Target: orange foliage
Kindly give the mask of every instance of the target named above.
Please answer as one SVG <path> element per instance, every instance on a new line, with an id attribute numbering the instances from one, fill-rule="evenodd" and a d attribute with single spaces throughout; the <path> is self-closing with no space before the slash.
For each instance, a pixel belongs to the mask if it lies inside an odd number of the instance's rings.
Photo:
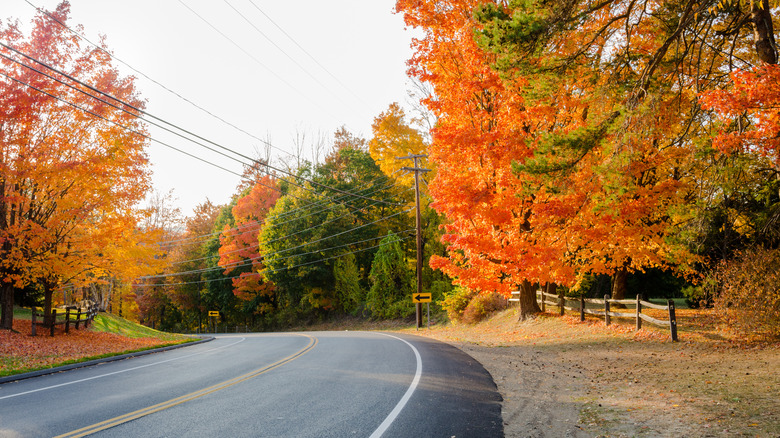
<path id="1" fill-rule="evenodd" d="M 0 80 L 0 125 L 0 204 L 0 282 L 6 295 L 10 286 L 18 288 L 39 281 L 45 284 L 47 297 L 58 284 L 70 282 L 82 283 L 111 274 L 122 276 L 128 260 L 137 260 L 132 255 L 150 256 L 134 248 L 140 237 L 132 231 L 136 226 L 138 214 L 134 206 L 143 198 L 150 184 L 146 152 L 145 126 L 130 110 L 124 112 L 96 99 L 82 86 L 52 71 L 48 71 L 57 81 L 25 67 L 21 63 L 32 64 L 41 71 L 45 68 L 9 49 L 2 48 L 0 63 L 5 74 L 94 113 L 103 119 L 65 104 L 50 96 L 11 79 Z M 83 48 L 68 30 L 40 14 L 34 20 L 30 39 L 25 39 L 17 27 L 11 24 L 0 30 L 0 40 L 21 52 L 42 60 L 138 108 L 145 107 L 134 87 L 133 79 L 120 77 L 107 54 L 99 50 Z M 51 14 L 62 22 L 67 22 L 70 5 L 64 0 Z M 9 301 L 4 299 L 3 314 L 10 314 Z M 4 317 L 5 328 L 10 320 Z"/>
<path id="2" fill-rule="evenodd" d="M 238 200 L 232 211 L 235 222 L 234 227 L 227 226 L 220 236 L 219 265 L 225 268 L 225 276 L 236 270 L 242 271 L 238 278 L 233 279 L 234 294 L 241 299 L 250 301 L 260 294 L 269 296 L 273 294 L 273 284 L 269 282 L 264 282 L 263 277 L 256 274 L 263 269 L 262 256 L 259 251 L 258 234 L 264 223 L 265 217 L 280 195 L 277 186 L 276 180 L 269 176 L 264 176 L 242 197 Z M 251 271 L 245 268 L 251 265 Z"/>
<path id="3" fill-rule="evenodd" d="M 767 64 L 747 70 L 739 70 L 731 74 L 733 85 L 731 89 L 714 91 L 703 94 L 703 101 L 705 106 L 718 112 L 723 120 L 735 119 L 739 122 L 720 132 L 713 140 L 713 145 L 721 151 L 728 154 L 736 151 L 757 152 L 770 158 L 777 169 L 780 169 L 780 111 L 780 66 Z"/>
<path id="4" fill-rule="evenodd" d="M 432 257 L 430 264 L 456 278 L 456 283 L 481 291 L 496 291 L 506 295 L 525 281 L 573 284 L 579 273 L 611 274 L 621 269 L 636 270 L 673 264 L 682 266 L 692 259 L 684 248 L 671 245 L 664 238 L 677 219 L 673 209 L 683 203 L 689 184 L 677 171 L 691 158 L 689 143 L 675 140 L 683 120 L 688 116 L 695 94 L 684 87 L 681 93 L 658 94 L 646 107 L 639 105 L 641 98 L 613 85 L 617 77 L 595 69 L 585 54 L 576 55 L 592 32 L 607 25 L 622 33 L 622 21 L 615 18 L 623 4 L 617 2 L 582 16 L 575 31 L 555 33 L 542 51 L 521 55 L 504 46 L 491 53 L 482 48 L 477 37 L 486 25 L 475 18 L 475 13 L 485 0 L 452 0 L 432 1 L 398 0 L 396 9 L 403 13 L 407 25 L 422 28 L 425 37 L 414 41 L 415 54 L 409 62 L 409 73 L 432 85 L 436 93 L 423 101 L 439 118 L 429 151 L 439 170 L 431 186 L 435 208 L 446 214 L 449 221 L 443 241 L 448 244 L 448 257 Z M 631 56 L 645 56 L 658 52 L 657 23 L 649 20 L 631 26 Z M 556 75 L 552 65 L 567 60 L 565 74 Z M 513 56 L 523 58 L 505 69 L 495 67 Z M 611 43 L 597 37 L 594 44 L 609 48 Z M 513 13 L 505 3 L 497 2 L 509 14 Z"/>
<path id="5" fill-rule="evenodd" d="M 63 328 L 59 327 L 55 330 L 55 337 L 50 337 L 47 330 L 38 329 L 38 335 L 34 337 L 30 336 L 31 325 L 29 320 L 16 320 L 13 324 L 14 331 L 0 330 L 0 364 L 0 373 L 11 368 L 17 369 L 24 368 L 43 368 L 67 361 L 111 353 L 118 353 L 152 347 L 160 344 L 160 340 L 152 338 L 127 338 L 116 334 L 71 329 L 68 334 L 63 333 Z"/>

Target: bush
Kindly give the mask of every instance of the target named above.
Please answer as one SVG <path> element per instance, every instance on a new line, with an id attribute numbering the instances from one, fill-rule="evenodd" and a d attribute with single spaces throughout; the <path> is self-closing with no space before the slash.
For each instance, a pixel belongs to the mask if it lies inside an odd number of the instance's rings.
<path id="1" fill-rule="evenodd" d="M 753 248 L 737 255 L 734 259 L 722 262 L 714 271 L 720 289 L 714 299 L 715 310 L 727 319 L 728 323 L 748 335 L 760 337 L 780 337 L 780 249 L 768 250 L 761 248 Z"/>
<path id="2" fill-rule="evenodd" d="M 450 291 L 446 292 L 443 300 L 439 302 L 440 306 L 445 310 L 450 321 L 460 321 L 466 308 L 473 297 L 477 295 L 477 292 L 463 287 L 456 287 Z"/>
<path id="3" fill-rule="evenodd" d="M 472 298 L 463 312 L 461 321 L 468 324 L 474 324 L 484 319 L 491 314 L 506 307 L 506 301 L 504 297 L 499 294 L 493 292 L 480 294 Z"/>

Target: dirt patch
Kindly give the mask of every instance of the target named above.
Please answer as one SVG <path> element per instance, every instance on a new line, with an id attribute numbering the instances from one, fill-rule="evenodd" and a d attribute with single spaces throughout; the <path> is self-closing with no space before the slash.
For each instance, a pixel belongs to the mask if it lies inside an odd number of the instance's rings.
<path id="1" fill-rule="evenodd" d="M 780 437 L 780 348 L 779 344 L 745 344 L 721 335 L 712 337 L 712 326 L 694 314 L 682 318 L 681 342 L 672 343 L 666 330 L 648 328 L 636 333 L 630 323 L 618 323 L 608 327 L 594 318 L 583 323 L 572 317 L 544 316 L 518 324 L 513 310 L 508 310 L 486 322 L 472 326 L 448 326 L 416 331 L 415 334 L 437 338 L 457 346 L 483 364 L 493 377 L 504 400 L 502 409 L 506 437 L 714 437 L 725 436 Z"/>

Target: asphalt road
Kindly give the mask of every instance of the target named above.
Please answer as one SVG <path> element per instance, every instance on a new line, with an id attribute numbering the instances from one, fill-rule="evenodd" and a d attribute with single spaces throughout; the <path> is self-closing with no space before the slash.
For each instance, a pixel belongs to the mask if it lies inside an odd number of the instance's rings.
<path id="1" fill-rule="evenodd" d="M 91 435 L 102 437 L 444 437 L 503 437 L 500 397 L 490 376 L 478 362 L 454 347 L 421 337 L 369 332 L 315 332 L 232 335 L 219 336 L 213 342 L 0 385 L 0 437 L 73 437 Z"/>

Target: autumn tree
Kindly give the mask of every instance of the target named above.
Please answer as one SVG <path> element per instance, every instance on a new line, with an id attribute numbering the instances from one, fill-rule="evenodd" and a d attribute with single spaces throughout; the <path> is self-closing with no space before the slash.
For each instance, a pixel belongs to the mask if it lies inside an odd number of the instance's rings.
<path id="1" fill-rule="evenodd" d="M 184 222 L 185 231 L 179 240 L 170 243 L 168 271 L 181 275 L 165 277 L 174 284 L 168 291 L 172 304 L 178 308 L 183 319 L 180 323 L 185 327 L 190 329 L 201 327 L 206 310 L 202 295 L 205 285 L 203 281 L 203 272 L 209 269 L 207 262 L 211 257 L 207 250 L 209 241 L 220 233 L 214 231 L 217 218 L 223 206 L 216 205 L 207 199 L 193 210 L 192 216 L 186 218 Z"/>
<path id="2" fill-rule="evenodd" d="M 102 275 L 94 271 L 110 242 L 120 242 L 136 224 L 138 214 L 134 207 L 143 197 L 149 186 L 149 176 L 146 164 L 144 126 L 131 110 L 123 111 L 94 97 L 94 93 L 60 74 L 62 70 L 136 108 L 145 106 L 135 90 L 133 79 L 121 77 L 112 65 L 109 56 L 101 50 L 83 48 L 68 30 L 40 14 L 34 20 L 30 37 L 26 38 L 14 22 L 0 29 L 4 46 L 0 50 L 3 75 L 0 84 L 0 127 L 0 282 L 2 309 L 1 328 L 12 328 L 13 290 L 40 280 L 47 292 L 46 304 L 50 305 L 50 295 L 64 280 L 79 281 Z M 68 22 L 69 2 L 61 2 L 51 14 L 62 23 Z"/>
<path id="3" fill-rule="evenodd" d="M 696 196 L 708 182 L 708 140 L 713 130 L 713 115 L 700 105 L 700 93 L 729 85 L 725 73 L 755 60 L 772 61 L 761 52 L 775 45 L 765 30 L 771 28 L 770 8 L 758 11 L 753 3 L 607 1 L 603 2 L 467 1 L 409 2 L 402 0 L 396 4 L 408 23 L 427 32 L 410 63 L 410 73 L 432 84 L 435 93 L 425 101 L 440 121 L 433 133 L 432 158 L 439 163 L 440 172 L 432 188 L 437 207 L 451 219 L 446 238 L 451 250 L 449 259 L 433 259 L 433 263 L 457 276 L 460 282 L 474 289 L 496 289 L 507 283 L 528 286 L 527 281 L 556 281 L 571 285 L 578 275 L 613 274 L 613 295 L 624 294 L 627 273 L 657 267 L 686 272 L 697 259 L 673 237 L 694 216 Z M 533 311 L 532 296 L 521 295 Z"/>
<path id="4" fill-rule="evenodd" d="M 280 195 L 276 182 L 271 176 L 265 176 L 260 179 L 239 198 L 232 210 L 232 214 L 234 221 L 231 227 L 226 226 L 220 236 L 219 265 L 223 267 L 225 275 L 235 277 L 232 281 L 234 295 L 246 302 L 252 314 L 269 312 L 272 307 L 273 284 L 264 281 L 259 274 L 264 268 L 258 242 L 258 234 L 264 223 L 266 215 L 276 202 Z"/>
<path id="5" fill-rule="evenodd" d="M 373 136 L 369 142 L 369 150 L 372 157 L 379 165 L 381 169 L 386 175 L 390 175 L 402 181 L 408 186 L 413 183 L 413 178 L 406 172 L 398 173 L 409 163 L 397 158 L 415 154 L 426 154 L 427 146 L 421 133 L 408 123 L 404 110 L 396 103 L 392 103 L 388 109 L 375 118 L 371 128 Z M 430 173 L 428 177 L 434 177 Z"/>
<path id="6" fill-rule="evenodd" d="M 262 272 L 264 279 L 273 282 L 276 288 L 275 306 L 280 315 L 334 310 L 338 307 L 334 284 L 334 258 L 349 252 L 353 236 L 347 231 L 354 226 L 354 217 L 345 207 L 319 195 L 307 182 L 280 198 L 269 212 L 258 238 L 266 267 Z"/>
<path id="7" fill-rule="evenodd" d="M 531 149 L 525 142 L 524 124 L 511 110 L 522 105 L 522 101 L 504 87 L 497 72 L 491 69 L 492 57 L 478 47 L 473 38 L 474 24 L 471 14 L 477 2 L 435 2 L 421 3 L 399 1 L 396 7 L 403 12 L 407 24 L 423 29 L 426 37 L 415 42 L 416 53 L 410 62 L 410 74 L 432 85 L 435 93 L 424 101 L 438 118 L 429 152 L 430 158 L 439 168 L 431 184 L 432 206 L 446 216 L 444 241 L 448 248 L 448 257 L 435 256 L 431 260 L 431 266 L 442 270 L 455 279 L 456 283 L 484 293 L 496 291 L 507 295 L 528 280 L 546 281 L 550 278 L 571 276 L 569 271 L 550 268 L 550 261 L 561 256 L 554 245 L 541 245 L 530 232 L 530 209 L 533 205 L 533 197 L 521 180 L 512 171 L 512 161 L 531 156 Z M 526 314 L 538 310 L 532 297 L 521 302 L 521 313 Z"/>

